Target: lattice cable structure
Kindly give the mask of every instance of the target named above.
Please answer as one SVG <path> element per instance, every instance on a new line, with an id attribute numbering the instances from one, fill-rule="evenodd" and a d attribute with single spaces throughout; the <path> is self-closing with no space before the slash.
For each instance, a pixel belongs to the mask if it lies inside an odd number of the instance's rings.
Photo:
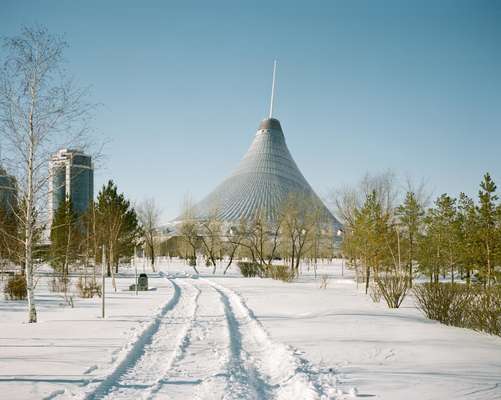
<path id="1" fill-rule="evenodd" d="M 274 221 L 278 219 L 281 206 L 290 194 L 296 193 L 307 196 L 320 207 L 325 217 L 326 222 L 331 223 L 337 228 L 342 227 L 313 190 L 297 166 L 288 149 L 280 122 L 274 118 L 267 118 L 261 122 L 253 141 L 250 147 L 234 172 L 219 185 L 206 197 L 195 206 L 194 212 L 199 219 L 207 218 L 214 213 L 222 220 L 228 222 L 234 222 L 244 219 L 251 219 L 259 212 L 263 213 L 268 220 Z"/>

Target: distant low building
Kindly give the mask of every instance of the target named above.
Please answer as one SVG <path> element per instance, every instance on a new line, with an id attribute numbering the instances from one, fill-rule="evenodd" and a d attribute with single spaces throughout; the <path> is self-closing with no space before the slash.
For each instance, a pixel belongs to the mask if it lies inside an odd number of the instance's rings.
<path id="1" fill-rule="evenodd" d="M 0 209 L 7 213 L 12 213 L 17 204 L 17 182 L 15 177 L 8 174 L 4 168 L 0 166 Z"/>
<path id="2" fill-rule="evenodd" d="M 94 169 L 91 156 L 85 154 L 81 151 L 72 149 L 62 149 L 52 156 L 49 166 L 49 221 L 52 221 L 55 212 L 61 204 L 67 199 L 71 199 L 74 212 L 78 215 L 84 214 L 87 210 L 94 197 Z"/>

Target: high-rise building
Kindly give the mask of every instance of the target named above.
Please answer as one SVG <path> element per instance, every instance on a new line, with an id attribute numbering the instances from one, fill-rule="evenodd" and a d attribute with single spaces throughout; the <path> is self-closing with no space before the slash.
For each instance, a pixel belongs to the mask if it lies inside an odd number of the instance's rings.
<path id="1" fill-rule="evenodd" d="M 0 166 L 0 209 L 7 213 L 11 213 L 15 207 L 17 203 L 17 182 L 15 177 L 8 174 L 5 169 Z"/>
<path id="2" fill-rule="evenodd" d="M 93 200 L 94 178 L 93 166 L 91 156 L 85 154 L 81 151 L 72 149 L 62 149 L 52 156 L 49 165 L 49 219 L 51 222 L 55 212 L 65 199 L 71 199 L 74 212 L 78 215 L 82 215 L 88 209 L 89 205 Z"/>

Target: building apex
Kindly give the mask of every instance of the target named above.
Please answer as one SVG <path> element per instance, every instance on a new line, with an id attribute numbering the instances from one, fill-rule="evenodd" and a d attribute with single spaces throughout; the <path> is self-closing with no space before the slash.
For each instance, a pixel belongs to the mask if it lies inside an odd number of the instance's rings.
<path id="1" fill-rule="evenodd" d="M 259 126 L 259 130 L 273 129 L 282 132 L 281 124 L 280 123 L 278 119 L 272 118 L 269 118 L 262 120 Z"/>

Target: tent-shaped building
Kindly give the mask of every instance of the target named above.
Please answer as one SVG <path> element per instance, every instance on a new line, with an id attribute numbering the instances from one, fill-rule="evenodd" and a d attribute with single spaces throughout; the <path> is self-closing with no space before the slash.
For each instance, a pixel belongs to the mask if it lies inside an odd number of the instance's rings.
<path id="1" fill-rule="evenodd" d="M 229 222 L 236 222 L 243 218 L 250 219 L 259 212 L 264 213 L 268 220 L 273 221 L 277 219 L 281 205 L 291 193 L 299 193 L 307 196 L 323 210 L 326 222 L 331 222 L 336 228 L 340 227 L 339 223 L 315 193 L 298 168 L 288 149 L 280 122 L 274 118 L 267 118 L 261 122 L 250 147 L 234 172 L 211 192 L 208 196 L 194 207 L 198 218 L 205 218 L 215 211 L 221 220 Z"/>
<path id="2" fill-rule="evenodd" d="M 279 217 L 281 206 L 291 194 L 299 194 L 309 199 L 322 213 L 326 224 L 332 225 L 337 229 L 342 228 L 340 224 L 315 193 L 300 171 L 292 157 L 286 144 L 285 137 L 279 120 L 272 118 L 274 101 L 276 61 L 274 65 L 269 117 L 261 122 L 250 147 L 234 172 L 219 185 L 193 209 L 196 219 L 204 219 L 216 213 L 219 219 L 225 222 L 234 223 L 243 219 L 251 219 L 259 213 L 264 216 L 270 221 L 276 221 Z"/>

